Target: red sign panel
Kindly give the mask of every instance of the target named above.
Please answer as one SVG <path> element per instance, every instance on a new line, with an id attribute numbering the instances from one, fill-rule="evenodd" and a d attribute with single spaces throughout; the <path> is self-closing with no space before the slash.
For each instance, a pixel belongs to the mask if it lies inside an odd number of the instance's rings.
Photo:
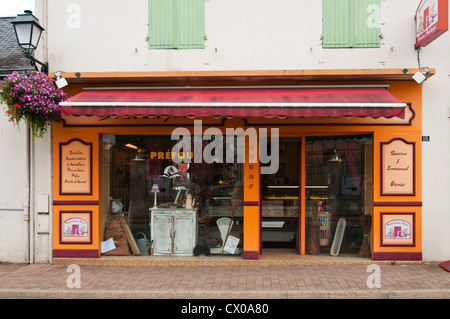
<path id="1" fill-rule="evenodd" d="M 424 47 L 448 30 L 448 0 L 422 0 L 419 5 L 416 11 L 416 47 Z"/>

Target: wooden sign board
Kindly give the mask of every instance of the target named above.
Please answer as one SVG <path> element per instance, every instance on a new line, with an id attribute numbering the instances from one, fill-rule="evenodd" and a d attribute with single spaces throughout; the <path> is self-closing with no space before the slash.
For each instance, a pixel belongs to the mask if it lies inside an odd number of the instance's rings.
<path id="1" fill-rule="evenodd" d="M 60 244 L 92 244 L 92 211 L 60 211 L 59 218 L 60 216 Z"/>
<path id="2" fill-rule="evenodd" d="M 60 143 L 60 195 L 92 195 L 92 143 L 86 143 L 79 139 L 72 139 L 66 143 Z"/>
<path id="3" fill-rule="evenodd" d="M 381 234 L 381 246 L 415 246 L 415 212 L 381 212 L 381 225 L 382 229 Z"/>
<path id="4" fill-rule="evenodd" d="M 395 138 L 387 142 L 381 142 L 381 196 L 398 195 L 407 195 L 411 196 L 415 195 L 415 142 L 408 142 L 401 138 Z"/>

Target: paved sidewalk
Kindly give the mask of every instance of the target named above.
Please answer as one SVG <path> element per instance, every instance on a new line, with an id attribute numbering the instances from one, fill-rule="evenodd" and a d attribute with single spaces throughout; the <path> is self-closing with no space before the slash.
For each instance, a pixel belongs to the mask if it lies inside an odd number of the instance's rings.
<path id="1" fill-rule="evenodd" d="M 307 264 L 289 265 L 179 266 L 113 266 L 79 265 L 79 277 L 65 265 L 47 264 L 14 264 L 0 263 L 0 298 L 5 299 L 152 299 L 322 299 L 401 299 L 405 298 L 438 299 L 450 299 L 450 273 L 439 267 L 438 263 L 356 264 Z M 377 273 L 367 268 L 374 264 L 380 275 L 380 288 L 368 288 L 368 283 L 377 283 L 372 278 Z M 80 288 L 73 287 L 76 283 L 80 283 Z"/>

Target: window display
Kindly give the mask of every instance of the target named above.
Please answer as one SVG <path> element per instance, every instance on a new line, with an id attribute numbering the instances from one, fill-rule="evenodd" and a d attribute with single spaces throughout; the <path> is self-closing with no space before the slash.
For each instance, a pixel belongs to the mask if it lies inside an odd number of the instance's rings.
<path id="1" fill-rule="evenodd" d="M 133 235 L 141 240 L 145 237 L 149 242 L 149 251 L 142 252 L 142 256 L 157 251 L 161 254 L 176 255 L 182 250 L 182 255 L 203 254 L 231 254 L 229 249 L 224 250 L 226 237 L 230 236 L 238 246 L 231 252 L 239 255 L 243 242 L 243 163 L 197 163 L 193 160 L 189 163 L 177 163 L 172 159 L 176 156 L 192 158 L 193 154 L 171 153 L 172 148 L 177 142 L 169 136 L 104 135 L 102 140 L 103 144 L 101 169 L 102 175 L 101 191 L 102 197 L 102 220 L 103 240 L 108 240 L 104 236 L 109 218 L 118 214 L 124 217 Z M 222 226 L 225 220 L 227 227 Z M 181 249 L 181 243 L 186 246 Z M 108 254 L 113 255 L 114 250 Z"/>

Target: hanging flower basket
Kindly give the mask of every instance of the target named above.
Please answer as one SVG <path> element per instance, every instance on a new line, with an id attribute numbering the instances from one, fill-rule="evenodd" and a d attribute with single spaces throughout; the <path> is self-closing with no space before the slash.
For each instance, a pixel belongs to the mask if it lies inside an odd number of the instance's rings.
<path id="1" fill-rule="evenodd" d="M 23 120 L 28 121 L 33 135 L 37 137 L 42 137 L 49 127 L 51 123 L 60 120 L 60 108 L 59 103 L 67 99 L 66 93 L 56 87 L 52 80 L 42 72 L 32 71 L 25 74 L 19 74 L 16 70 L 1 81 L 1 87 L 0 98 L 6 104 L 7 108 L 6 113 L 10 121 L 17 125 Z"/>

